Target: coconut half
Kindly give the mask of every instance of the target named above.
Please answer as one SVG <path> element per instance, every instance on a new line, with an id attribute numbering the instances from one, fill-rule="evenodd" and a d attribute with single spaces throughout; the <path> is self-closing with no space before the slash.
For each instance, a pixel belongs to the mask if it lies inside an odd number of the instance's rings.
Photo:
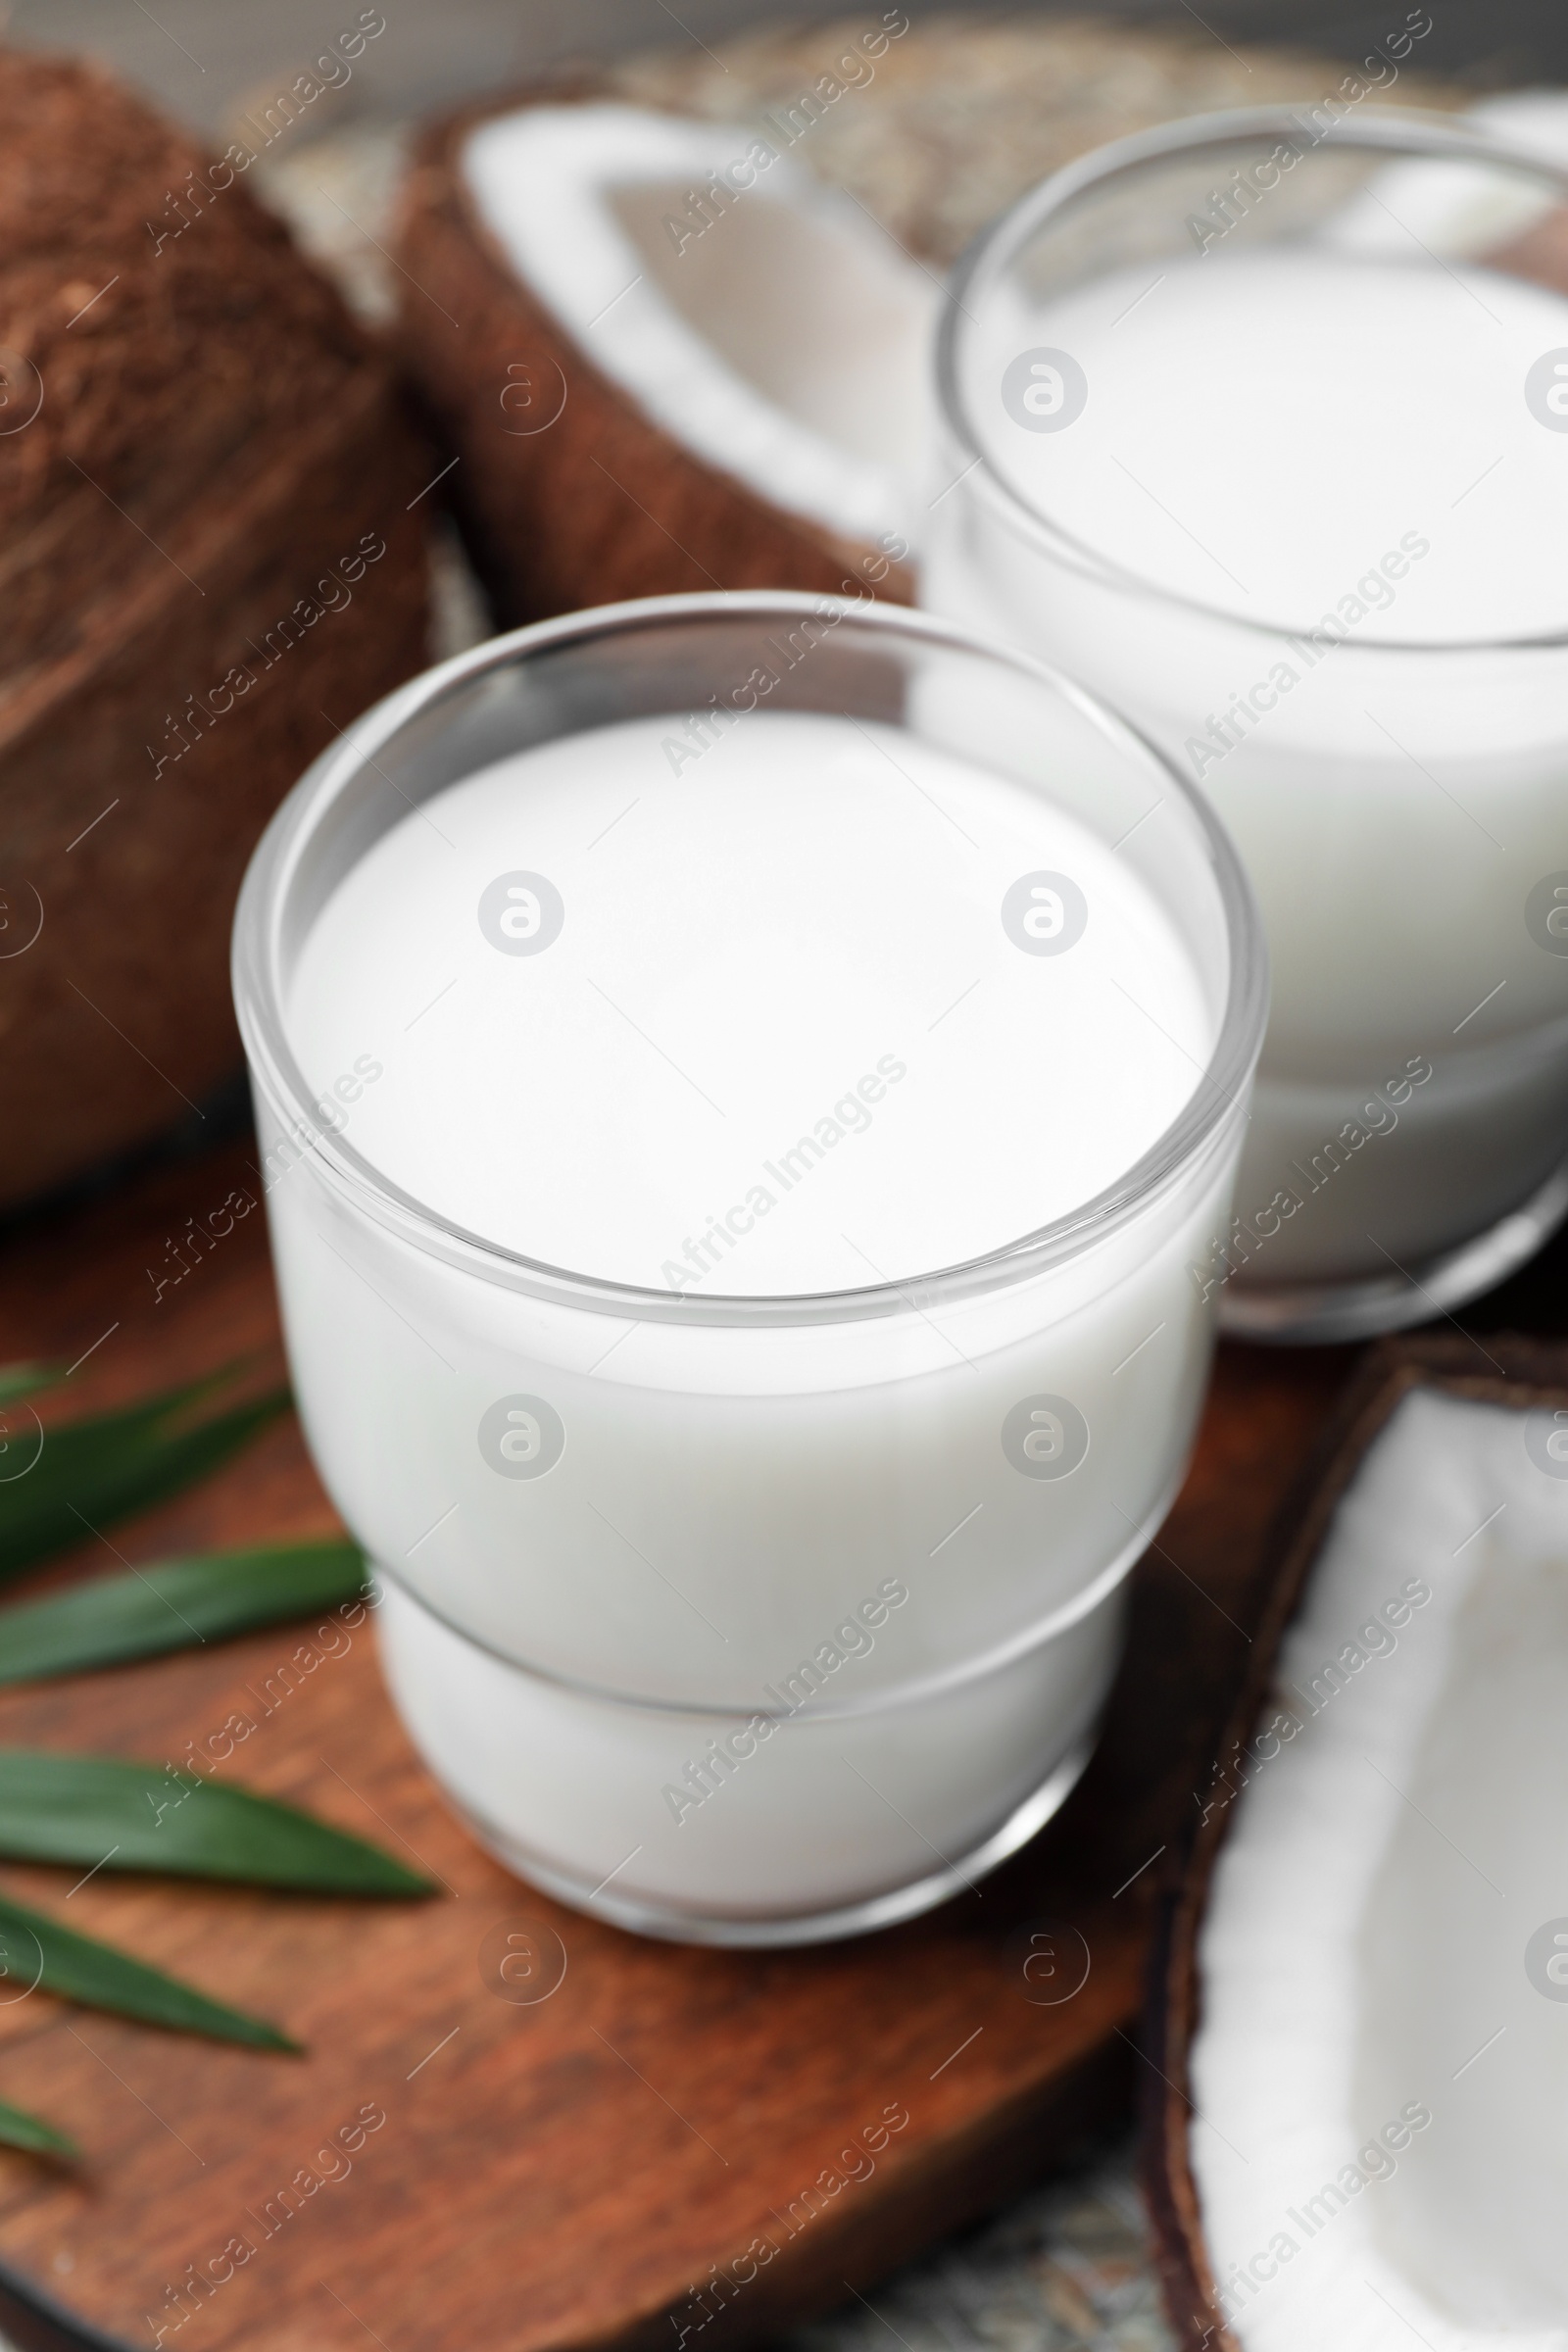
<path id="1" fill-rule="evenodd" d="M 777 586 L 910 598 L 908 564 L 927 494 L 930 355 L 942 287 L 852 200 L 820 185 L 787 157 L 783 131 L 710 123 L 557 92 L 449 119 L 430 132 L 406 188 L 398 256 L 404 273 L 398 334 L 405 360 L 458 460 L 448 487 L 501 617 L 510 622 L 622 597 L 713 587 Z"/>
<path id="2" fill-rule="evenodd" d="M 1188 2346 L 1240 2344 L 1244 2352 L 1408 2352 L 1414 2337 L 1436 2352 L 1560 2352 L 1568 2343 L 1568 1353 L 1519 1342 L 1488 1344 L 1500 1372 L 1476 1378 L 1477 1349 L 1428 1341 L 1379 1352 L 1281 1571 L 1249 1695 L 1215 1783 L 1197 1799 L 1203 1827 L 1176 1915 L 1156 2018 L 1155 2064 L 1171 2088 L 1159 2114 L 1152 2192 L 1169 2299 Z"/>

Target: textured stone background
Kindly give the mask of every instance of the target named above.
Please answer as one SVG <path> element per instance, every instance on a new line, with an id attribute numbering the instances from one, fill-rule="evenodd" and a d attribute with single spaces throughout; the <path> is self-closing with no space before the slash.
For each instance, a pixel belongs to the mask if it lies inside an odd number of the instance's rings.
<path id="1" fill-rule="evenodd" d="M 989 220 L 1052 170 L 1104 141 L 1170 119 L 1229 107 L 1319 99 L 1335 88 L 1344 68 L 1304 48 L 1234 48 L 1194 22 L 1177 28 L 1133 30 L 1101 19 L 947 17 L 919 21 L 877 61 L 874 79 L 842 95 L 791 151 L 793 160 L 853 193 L 910 250 L 937 263 L 951 262 Z M 308 144 L 279 143 L 255 172 L 313 254 L 339 277 L 367 317 L 384 317 L 391 298 L 391 269 L 380 247 L 408 137 L 407 122 L 346 120 L 335 126 L 301 122 Z M 879 10 L 808 28 L 772 25 L 706 48 L 697 42 L 620 57 L 603 68 L 610 90 L 627 100 L 743 123 L 799 97 Z M 1440 107 L 1465 103 L 1464 89 L 1406 70 L 1379 103 Z"/>
<path id="2" fill-rule="evenodd" d="M 1074 2176 L 1040 2189 L 975 2231 L 950 2241 L 873 2290 L 872 2296 L 853 2295 L 841 2312 L 786 2339 L 789 2352 L 891 2352 L 901 2343 L 906 2352 L 1166 2352 L 1172 2342 L 1150 2267 L 1145 2223 L 1134 2180 L 1132 2143 L 1118 2140 Z"/>
<path id="3" fill-rule="evenodd" d="M 723 49 L 735 34 L 760 24 L 839 12 L 845 0 L 383 0 L 389 31 L 367 51 L 341 103 L 357 120 L 407 115 L 538 69 L 563 55 L 621 55 L 663 47 L 673 60 Z M 216 128 L 232 103 L 264 97 L 308 60 L 314 45 L 356 19 L 362 0 L 270 0 L 250 8 L 234 0 L 0 0 L 0 33 L 24 44 L 97 49 L 175 112 Z M 918 24 L 962 7 L 975 22 L 1009 13 L 1042 22 L 1075 15 L 1131 24 L 1159 21 L 1244 50 L 1252 40 L 1296 40 L 1348 59 L 1404 19 L 1406 0 L 1045 0 L 1009 11 L 988 0 L 902 0 Z M 1568 80 L 1568 14 L 1552 0 L 1440 0 L 1424 62 L 1426 71 L 1497 85 L 1537 78 Z M 865 0 L 859 21 L 875 22 L 886 0 Z"/>

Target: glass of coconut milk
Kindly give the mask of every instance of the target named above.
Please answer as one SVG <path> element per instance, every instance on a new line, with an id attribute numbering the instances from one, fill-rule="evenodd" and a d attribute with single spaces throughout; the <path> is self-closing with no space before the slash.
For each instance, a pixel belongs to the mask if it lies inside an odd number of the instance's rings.
<path id="1" fill-rule="evenodd" d="M 1478 1293 L 1528 1256 L 1568 1206 L 1568 181 L 1441 118 L 1378 116 L 1345 95 L 1321 105 L 1206 117 L 1110 146 L 1056 174 L 988 231 L 957 275 L 946 319 L 940 368 L 947 446 L 923 581 L 928 606 L 1058 662 L 1138 720 L 1231 827 L 1262 905 L 1273 971 L 1273 1005 L 1232 1217 L 1206 1237 L 1189 1277 L 1230 1327 L 1258 1337 L 1338 1339 L 1413 1322 Z"/>
<path id="2" fill-rule="evenodd" d="M 1123 1582 L 1180 1480 L 1202 1392 L 1214 1315 L 1187 1269 L 1228 1208 L 1267 998 L 1261 933 L 1242 869 L 1200 792 L 1105 710 L 1054 674 L 916 614 L 820 598 L 755 594 L 654 600 L 550 621 L 466 653 L 380 704 L 306 774 L 258 848 L 237 913 L 234 964 L 295 1391 L 323 1482 L 375 1566 L 386 1678 L 414 1740 L 479 1838 L 514 1869 L 565 1900 L 650 1934 L 737 1944 L 805 1941 L 906 1917 L 973 1881 L 1045 1822 L 1080 1771 L 1117 1652 Z"/>

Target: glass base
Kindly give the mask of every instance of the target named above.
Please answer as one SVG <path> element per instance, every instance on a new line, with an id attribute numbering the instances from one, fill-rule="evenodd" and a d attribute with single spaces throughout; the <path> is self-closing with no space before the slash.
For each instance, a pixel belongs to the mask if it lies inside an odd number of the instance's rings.
<path id="1" fill-rule="evenodd" d="M 1354 1341 L 1399 1330 L 1445 1313 L 1494 1287 L 1528 1261 L 1568 1214 L 1568 1162 L 1566 1158 L 1526 1202 L 1480 1236 L 1407 1270 L 1369 1279 L 1272 1286 L 1229 1284 L 1220 1297 L 1219 1327 L 1224 1336 L 1266 1344 L 1320 1345 Z"/>
<path id="2" fill-rule="evenodd" d="M 1085 1769 L 1096 1743 L 1093 1732 L 1067 1754 L 993 1834 L 961 1857 L 906 1886 L 859 1901 L 809 1914 L 730 1917 L 698 1915 L 652 1904 L 587 1884 L 542 1861 L 521 1843 L 449 1796 L 478 1841 L 511 1872 L 571 1908 L 629 1931 L 662 1940 L 733 1948 L 776 1948 L 829 1941 L 891 1927 L 933 1909 L 1002 1864 L 1031 1839 L 1058 1811 Z"/>

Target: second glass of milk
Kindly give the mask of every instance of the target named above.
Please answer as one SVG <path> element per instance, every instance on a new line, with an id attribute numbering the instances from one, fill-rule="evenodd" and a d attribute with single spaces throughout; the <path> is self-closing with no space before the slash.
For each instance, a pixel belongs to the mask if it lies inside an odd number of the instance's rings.
<path id="1" fill-rule="evenodd" d="M 1340 1338 L 1418 1320 L 1480 1291 L 1529 1255 L 1568 1204 L 1568 181 L 1452 123 L 1374 114 L 1353 76 L 1331 101 L 1186 122 L 1099 151 L 1043 185 L 988 232 L 957 276 L 946 320 L 941 370 L 948 448 L 923 582 L 928 606 L 1058 662 L 1139 720 L 1226 818 L 1258 892 L 1274 968 L 1272 1011 L 1232 1220 L 1207 1236 L 1190 1276 L 1231 1327 L 1262 1337 Z"/>
<path id="2" fill-rule="evenodd" d="M 1238 860 L 1200 793 L 1104 710 L 1053 674 L 919 616 L 818 598 L 744 595 L 650 601 L 545 623 L 466 654 L 381 704 L 305 776 L 259 847 L 236 917 L 235 969 L 295 1390 L 318 1467 L 376 1570 L 383 1665 L 410 1733 L 474 1832 L 513 1868 L 568 1901 L 653 1934 L 744 1944 L 806 1940 L 906 1917 L 973 1881 L 1048 1819 L 1081 1768 L 1117 1653 L 1123 1583 L 1181 1477 L 1202 1393 L 1214 1315 L 1187 1269 L 1228 1208 L 1267 998 L 1261 933 Z"/>

